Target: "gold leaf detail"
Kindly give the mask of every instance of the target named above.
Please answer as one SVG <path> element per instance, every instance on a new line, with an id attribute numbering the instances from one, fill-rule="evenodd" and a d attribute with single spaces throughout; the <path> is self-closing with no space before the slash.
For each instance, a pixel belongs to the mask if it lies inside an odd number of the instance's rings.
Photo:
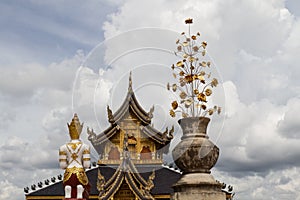
<path id="1" fill-rule="evenodd" d="M 175 84 L 173 84 L 172 87 L 173 92 L 175 92 L 177 89 L 177 85 Z"/>
<path id="2" fill-rule="evenodd" d="M 176 65 L 179 67 L 185 66 L 184 65 L 183 61 L 178 61 Z"/>
<path id="3" fill-rule="evenodd" d="M 211 83 L 211 86 L 214 87 L 216 87 L 218 84 L 218 80 L 215 78 L 214 77 Z"/>
<path id="4" fill-rule="evenodd" d="M 206 67 L 207 63 L 204 61 L 203 61 L 199 64 L 203 67 Z"/>
<path id="5" fill-rule="evenodd" d="M 190 98 L 186 100 L 185 101 L 185 107 L 188 108 L 191 104 L 192 106 L 193 101 L 194 100 Z"/>
<path id="6" fill-rule="evenodd" d="M 176 115 L 174 111 L 172 110 L 171 109 L 169 113 L 171 117 L 175 117 Z"/>
<path id="7" fill-rule="evenodd" d="M 188 42 L 184 42 L 182 43 L 185 48 L 186 45 L 187 47 L 189 43 Z"/>
<path id="8" fill-rule="evenodd" d="M 221 107 L 218 107 L 217 112 L 219 115 L 221 112 Z"/>
<path id="9" fill-rule="evenodd" d="M 188 96 L 187 95 L 183 90 L 179 95 L 181 99 L 184 99 Z"/>
<path id="10" fill-rule="evenodd" d="M 199 48 L 198 46 L 194 46 L 193 49 L 195 52 L 198 52 Z"/>
<path id="11" fill-rule="evenodd" d="M 193 82 L 193 76 L 192 75 L 189 75 L 185 76 L 185 80 L 188 84 L 189 83 Z"/>
<path id="12" fill-rule="evenodd" d="M 177 101 L 173 101 L 171 105 L 172 105 L 173 110 L 176 110 L 178 108 L 178 104 Z"/>
<path id="13" fill-rule="evenodd" d="M 199 93 L 197 97 L 199 101 L 206 102 L 208 101 L 206 101 L 206 97 L 203 93 Z"/>
<path id="14" fill-rule="evenodd" d="M 208 88 L 205 90 L 205 95 L 208 96 L 210 96 L 212 94 L 212 90 Z"/>
<path id="15" fill-rule="evenodd" d="M 188 24 L 192 24 L 193 23 L 193 19 L 191 18 L 189 18 L 185 20 L 185 23 Z"/>

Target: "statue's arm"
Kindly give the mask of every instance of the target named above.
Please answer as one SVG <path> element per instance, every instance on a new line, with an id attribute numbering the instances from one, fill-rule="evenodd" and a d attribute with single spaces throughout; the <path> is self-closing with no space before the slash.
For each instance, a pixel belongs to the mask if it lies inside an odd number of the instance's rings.
<path id="1" fill-rule="evenodd" d="M 90 168 L 91 163 L 90 162 L 91 157 L 90 156 L 90 147 L 87 145 L 86 144 L 83 152 L 83 167 L 86 168 Z"/>
<path id="2" fill-rule="evenodd" d="M 68 165 L 67 160 L 67 154 L 66 150 L 62 147 L 60 147 L 59 152 L 59 160 L 60 168 L 65 169 L 66 169 Z"/>

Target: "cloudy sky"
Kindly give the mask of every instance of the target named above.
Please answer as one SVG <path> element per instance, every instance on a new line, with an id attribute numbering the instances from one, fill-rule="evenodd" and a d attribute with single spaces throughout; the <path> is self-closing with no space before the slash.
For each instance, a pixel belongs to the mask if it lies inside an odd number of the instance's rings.
<path id="1" fill-rule="evenodd" d="M 0 54 L 0 110 L 0 199 L 16 200 L 24 198 L 23 188 L 36 182 L 62 173 L 57 164 L 57 149 L 68 139 L 66 123 L 70 121 L 74 112 L 78 113 L 81 120 L 98 132 L 107 128 L 105 107 L 108 103 L 114 111 L 118 108 L 126 92 L 129 70 L 133 72 L 134 87 L 138 99 L 147 111 L 155 104 L 154 123 L 156 128 L 163 130 L 166 126 L 178 123 L 168 117 L 168 107 L 171 100 L 165 89 L 165 84 L 172 79 L 170 66 L 174 60 L 173 50 L 176 37 L 180 37 L 180 32 L 187 30 L 183 20 L 189 17 L 195 19 L 191 31 L 200 31 L 204 40 L 208 41 L 208 52 L 218 72 L 217 77 L 222 80 L 219 98 L 224 111 L 222 116 L 212 119 L 209 136 L 221 149 L 220 159 L 213 173 L 217 179 L 233 185 L 236 193 L 236 199 L 300 199 L 300 122 L 300 67 L 296 64 L 300 62 L 300 3 L 296 0 L 271 0 L 267 1 L 255 0 L 181 0 L 171 1 L 161 0 L 141 1 L 137 0 L 43 1 L 32 0 L 24 1 L 0 1 Z M 97 155 L 93 152 L 93 160 L 97 160 Z M 87 142 L 85 132 L 82 139 Z M 178 142 L 180 133 L 176 133 Z"/>

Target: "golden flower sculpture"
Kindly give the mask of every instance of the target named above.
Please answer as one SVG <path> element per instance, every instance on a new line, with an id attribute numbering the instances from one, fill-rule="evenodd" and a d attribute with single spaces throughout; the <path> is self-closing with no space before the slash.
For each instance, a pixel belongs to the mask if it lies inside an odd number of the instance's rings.
<path id="1" fill-rule="evenodd" d="M 182 117 L 192 117 L 210 115 L 216 112 L 220 114 L 222 108 L 215 106 L 208 108 L 208 103 L 209 99 L 213 94 L 212 88 L 218 86 L 218 79 L 211 77 L 210 69 L 212 65 L 210 61 L 205 60 L 207 41 L 198 42 L 201 33 L 197 32 L 195 36 L 190 34 L 190 26 L 194 20 L 190 18 L 185 20 L 185 23 L 189 26 L 188 35 L 184 32 L 180 33 L 183 39 L 177 39 L 176 42 L 177 46 L 175 54 L 177 56 L 181 59 L 170 67 L 174 72 L 173 74 L 174 78 L 178 80 L 179 83 L 167 84 L 167 89 L 175 93 L 179 93 L 180 101 L 174 100 L 171 104 L 170 116 L 175 117 L 177 113 L 181 113 Z"/>

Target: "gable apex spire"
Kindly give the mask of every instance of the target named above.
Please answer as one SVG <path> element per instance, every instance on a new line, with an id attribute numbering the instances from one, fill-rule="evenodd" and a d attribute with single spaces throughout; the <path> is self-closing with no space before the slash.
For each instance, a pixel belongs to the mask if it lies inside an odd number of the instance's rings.
<path id="1" fill-rule="evenodd" d="M 128 92 L 133 92 L 132 85 L 132 71 L 130 71 L 129 77 L 129 81 Z"/>

